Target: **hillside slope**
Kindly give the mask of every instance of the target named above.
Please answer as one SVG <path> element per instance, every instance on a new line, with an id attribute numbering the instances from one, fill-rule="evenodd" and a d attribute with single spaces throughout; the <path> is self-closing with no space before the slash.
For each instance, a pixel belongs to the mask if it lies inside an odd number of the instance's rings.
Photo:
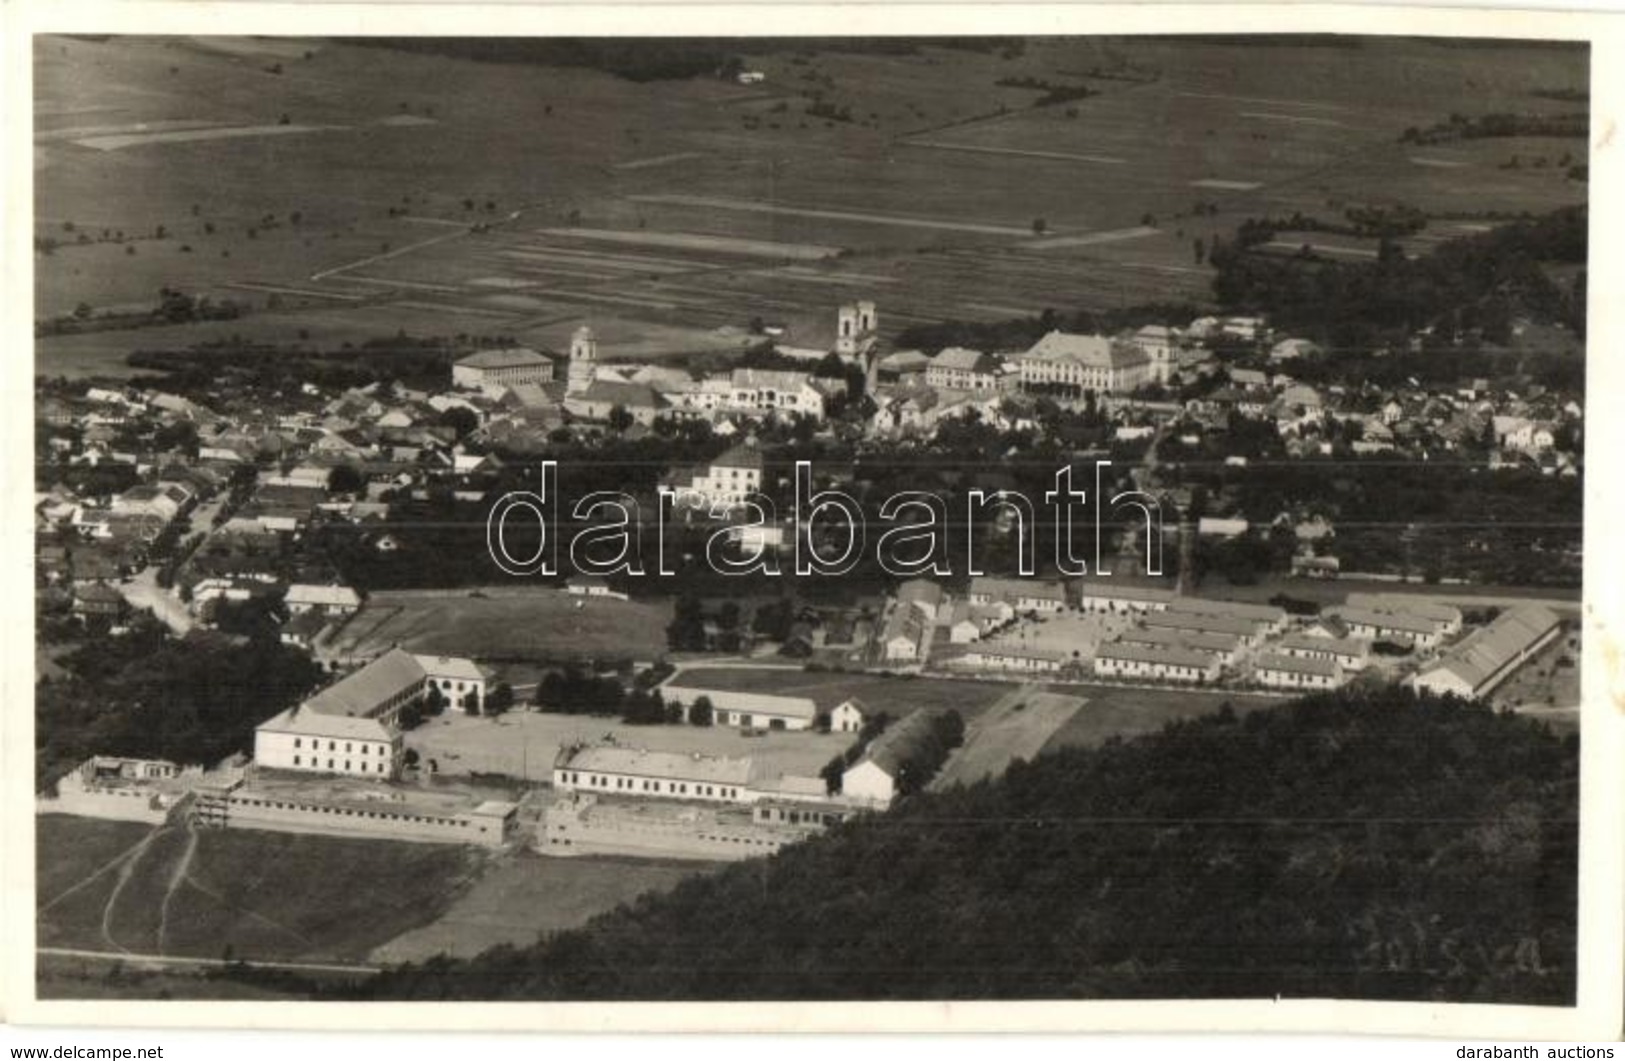
<path id="1" fill-rule="evenodd" d="M 1578 745 L 1517 717 L 1390 689 L 1326 694 L 1240 719 L 1225 711 L 1143 738 L 1019 762 L 1002 781 L 918 797 L 887 815 L 855 823 L 766 861 L 739 864 L 525 949 L 500 947 L 470 962 L 435 961 L 386 973 L 366 987 L 368 997 L 510 999 L 759 999 L 1066 998 L 1333 996 L 1376 999 L 1569 1003 L 1574 989 Z"/>

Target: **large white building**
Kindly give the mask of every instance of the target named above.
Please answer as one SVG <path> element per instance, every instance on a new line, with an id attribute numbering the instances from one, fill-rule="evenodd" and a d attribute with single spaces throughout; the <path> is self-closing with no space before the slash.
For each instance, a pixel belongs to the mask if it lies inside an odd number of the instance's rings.
<path id="1" fill-rule="evenodd" d="M 702 697 L 709 700 L 713 708 L 713 724 L 748 729 L 777 730 L 808 730 L 814 725 L 818 708 L 811 698 L 688 686 L 668 682 L 659 689 L 662 696 L 682 706 L 687 711 Z"/>
<path id="2" fill-rule="evenodd" d="M 1535 604 L 1514 608 L 1500 615 L 1488 625 L 1475 631 L 1453 648 L 1437 663 L 1421 671 L 1412 681 L 1415 687 L 1441 694 L 1453 694 L 1470 699 L 1479 699 L 1493 691 L 1532 656 L 1561 633 L 1560 619 L 1548 609 Z"/>
<path id="3" fill-rule="evenodd" d="M 452 381 L 455 386 L 471 389 L 484 389 L 522 384 L 550 383 L 554 377 L 554 364 L 552 359 L 534 350 L 522 346 L 500 349 L 482 350 L 458 360 L 453 366 Z"/>
<path id="4" fill-rule="evenodd" d="M 1152 381 L 1152 359 L 1137 346 L 1097 335 L 1076 335 L 1052 330 L 1028 350 L 1012 359 L 1024 390 L 1045 390 L 1059 387 L 1101 393 L 1128 393 Z"/>
<path id="5" fill-rule="evenodd" d="M 941 351 L 930 362 L 926 370 L 926 383 L 933 388 L 972 391 L 990 391 L 998 389 L 1000 380 L 999 365 L 993 357 L 979 351 L 958 347 L 950 347 Z"/>
<path id="6" fill-rule="evenodd" d="M 729 449 L 706 465 L 675 472 L 666 483 L 676 493 L 679 504 L 701 507 L 707 511 L 718 505 L 731 509 L 742 506 L 748 497 L 762 490 L 763 459 L 760 450 L 740 444 Z"/>
<path id="7" fill-rule="evenodd" d="M 751 788 L 752 762 L 747 758 L 730 758 L 660 752 L 610 745 L 580 745 L 561 748 L 553 769 L 553 787 L 559 791 L 683 799 L 712 802 L 751 803 L 758 797 Z"/>
<path id="8" fill-rule="evenodd" d="M 277 769 L 344 774 L 380 779 L 397 776 L 403 745 L 398 719 L 407 706 L 421 701 L 426 691 L 426 673 L 415 657 L 401 649 L 394 649 L 324 689 L 307 700 L 265 721 L 255 731 L 255 760 L 260 766 Z"/>

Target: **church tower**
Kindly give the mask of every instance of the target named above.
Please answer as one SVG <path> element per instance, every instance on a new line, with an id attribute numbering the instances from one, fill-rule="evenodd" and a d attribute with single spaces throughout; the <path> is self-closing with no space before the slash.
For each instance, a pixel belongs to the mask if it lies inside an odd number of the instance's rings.
<path id="1" fill-rule="evenodd" d="M 572 394 L 584 391 L 593 383 L 596 372 L 596 340 L 590 327 L 584 325 L 574 332 L 571 342 L 567 378 L 567 392 Z"/>

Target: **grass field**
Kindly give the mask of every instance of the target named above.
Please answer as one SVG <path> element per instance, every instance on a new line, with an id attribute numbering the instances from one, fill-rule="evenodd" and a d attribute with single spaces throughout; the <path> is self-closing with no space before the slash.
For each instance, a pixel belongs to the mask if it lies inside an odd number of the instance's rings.
<path id="1" fill-rule="evenodd" d="M 434 919 L 476 872 L 480 856 L 461 847 L 293 835 L 242 830 L 191 833 L 182 826 L 153 828 L 59 815 L 37 817 L 38 930 L 40 946 L 216 958 L 229 951 L 239 958 L 356 961 L 387 940 Z"/>
<path id="2" fill-rule="evenodd" d="M 557 589 L 501 587 L 478 591 L 479 597 L 460 592 L 380 592 L 370 597 L 366 605 L 336 634 L 333 651 L 342 654 L 376 655 L 397 644 L 409 650 L 484 659 L 556 661 L 603 658 L 657 659 L 665 653 L 669 605 L 601 599 L 584 602 Z"/>
<path id="3" fill-rule="evenodd" d="M 667 890 L 682 880 L 711 871 L 708 863 L 669 863 L 655 860 L 596 858 L 550 859 L 522 849 L 491 866 L 436 921 L 413 930 L 373 950 L 371 959 L 379 963 L 422 961 L 441 953 L 466 958 L 498 944 L 521 946 L 534 942 L 539 934 L 573 928 L 644 893 Z"/>
<path id="4" fill-rule="evenodd" d="M 155 969 L 127 963 L 53 955 L 42 955 L 37 958 L 35 988 L 39 999 L 96 1000 L 161 1000 L 172 999 L 242 1001 L 290 1001 L 298 997 L 264 987 L 237 982 L 195 970 L 173 968 Z"/>
<path id="5" fill-rule="evenodd" d="M 963 746 L 956 751 L 930 787 L 937 789 L 1000 777 L 1016 759 L 1029 760 L 1041 752 L 1057 732 L 1062 729 L 1088 701 L 1081 697 L 1043 691 L 1034 687 L 1026 686 L 1013 690 L 969 726 Z"/>
<path id="6" fill-rule="evenodd" d="M 1459 113 L 1566 111 L 1578 106 L 1531 95 L 1535 89 L 1584 87 L 1589 75 L 1579 49 L 1497 43 L 1492 51 L 1405 39 L 1286 45 L 1209 40 L 1048 38 L 1030 41 L 1019 58 L 928 48 L 895 57 L 819 51 L 744 56 L 768 81 L 749 87 L 705 78 L 640 85 L 588 70 L 471 61 L 328 42 L 41 38 L 35 44 L 36 232 L 61 244 L 35 260 L 37 313 L 151 304 L 161 285 L 249 301 L 256 312 L 223 328 L 155 329 L 42 342 L 38 370 L 78 374 L 113 367 L 127 350 L 198 341 L 215 332 L 331 345 L 379 334 L 503 334 L 547 346 L 584 320 L 628 337 L 604 356 L 715 348 L 717 328 L 829 312 L 843 299 L 876 296 L 884 332 L 919 321 L 1206 298 L 1211 274 L 1191 246 L 1263 212 L 1338 214 L 1343 203 L 1402 200 L 1432 212 L 1545 209 L 1585 199 L 1555 159 L 1584 141 L 1489 140 L 1426 146 L 1400 145 L 1399 132 Z M 1098 90 L 1068 106 L 1033 107 L 1037 92 L 997 82 L 1026 77 Z M 277 287 L 365 299 L 266 312 Z M 804 113 L 813 87 L 852 119 L 831 122 Z M 809 275 L 794 263 L 828 248 L 848 251 Z M 1092 78 L 1094 70 L 1138 71 L 1141 81 Z M 1501 168 L 1512 154 L 1553 164 Z M 223 134 L 316 129 L 295 136 Z"/>
<path id="7" fill-rule="evenodd" d="M 442 775 L 493 773 L 548 782 L 559 749 L 569 743 L 597 741 L 607 735 L 628 746 L 675 753 L 752 758 L 762 776 L 781 774 L 814 775 L 828 760 L 851 743 L 849 735 L 775 731 L 748 738 L 734 728 L 677 725 L 629 726 L 613 718 L 533 712 L 510 712 L 492 720 L 449 712 L 406 734 L 407 747 L 416 748 L 425 762 L 434 759 Z"/>
<path id="8" fill-rule="evenodd" d="M 1086 703 L 1043 746 L 1046 751 L 1067 747 L 1096 747 L 1112 737 L 1126 738 L 1156 732 L 1168 723 L 1212 713 L 1228 702 L 1238 714 L 1279 706 L 1286 702 L 1282 699 L 1218 692 L 1090 686 L 1070 690 L 1086 699 Z"/>

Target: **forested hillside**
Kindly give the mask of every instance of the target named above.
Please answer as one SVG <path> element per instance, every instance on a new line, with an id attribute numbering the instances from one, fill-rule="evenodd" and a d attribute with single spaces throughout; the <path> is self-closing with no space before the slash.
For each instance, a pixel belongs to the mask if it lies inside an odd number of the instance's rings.
<path id="1" fill-rule="evenodd" d="M 438 961 L 388 972 L 366 986 L 367 997 L 498 999 L 760 999 L 1077 998 L 1330 996 L 1378 999 L 1569 1003 L 1574 989 L 1578 748 L 1530 720 L 1389 688 L 1328 693 L 1240 719 L 1227 710 L 1144 738 L 1019 762 L 1002 781 L 915 797 L 888 814 L 855 822 L 769 860 L 741 863 L 522 950 L 503 946 L 469 962 Z"/>

